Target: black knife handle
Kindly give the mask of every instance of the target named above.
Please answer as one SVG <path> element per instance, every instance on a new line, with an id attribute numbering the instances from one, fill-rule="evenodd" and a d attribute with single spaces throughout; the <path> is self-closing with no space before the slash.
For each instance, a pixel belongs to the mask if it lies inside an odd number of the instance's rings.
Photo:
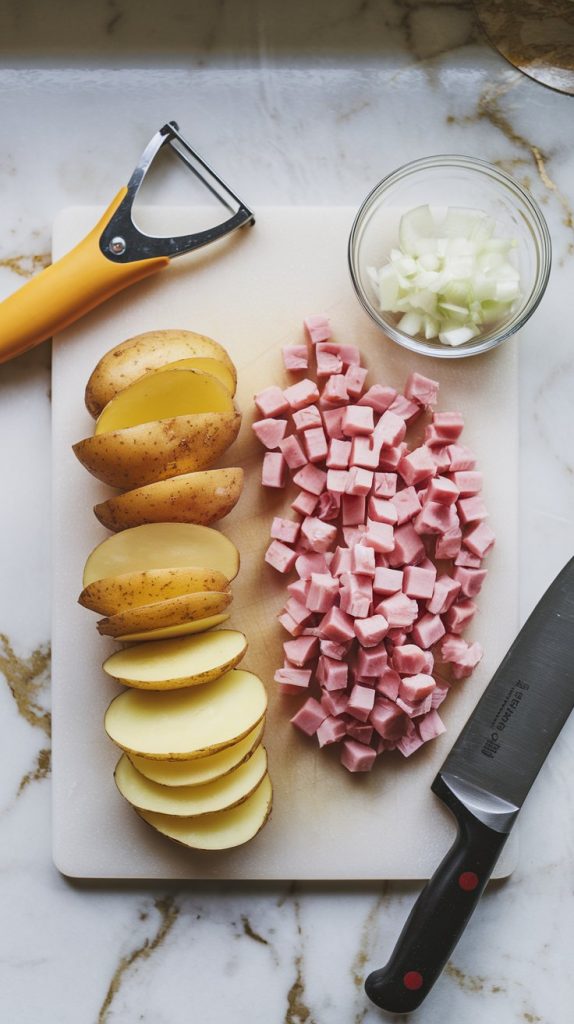
<path id="1" fill-rule="evenodd" d="M 457 837 L 440 865 L 419 896 L 405 924 L 391 957 L 386 966 L 371 973 L 366 979 L 365 990 L 370 999 L 382 1009 L 396 1013 L 406 1013 L 418 1008 L 439 976 L 471 916 L 485 887 L 508 836 L 486 826 L 475 817 L 438 777 L 432 788 L 454 814 L 458 825 Z"/>

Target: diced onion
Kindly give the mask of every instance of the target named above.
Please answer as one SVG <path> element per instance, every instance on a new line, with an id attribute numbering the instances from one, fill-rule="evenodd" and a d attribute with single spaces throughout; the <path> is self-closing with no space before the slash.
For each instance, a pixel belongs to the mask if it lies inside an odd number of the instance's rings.
<path id="1" fill-rule="evenodd" d="M 424 205 L 410 210 L 401 217 L 399 228 L 399 248 L 391 249 L 388 261 L 382 268 L 368 267 L 367 272 L 376 295 L 381 312 L 401 314 L 397 327 L 411 336 L 422 335 L 427 340 L 437 339 L 443 344 L 458 346 L 477 336 L 482 327 L 488 327 L 507 316 L 521 296 L 519 272 L 508 256 L 516 245 L 513 239 L 493 237 L 496 223 L 481 210 L 453 207 L 440 210 Z"/>

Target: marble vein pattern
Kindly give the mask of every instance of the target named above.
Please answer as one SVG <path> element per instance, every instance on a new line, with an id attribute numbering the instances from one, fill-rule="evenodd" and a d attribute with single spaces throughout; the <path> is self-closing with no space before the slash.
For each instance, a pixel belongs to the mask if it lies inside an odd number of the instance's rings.
<path id="1" fill-rule="evenodd" d="M 255 207 L 271 203 L 356 203 L 389 170 L 420 155 L 457 151 L 481 156 L 512 172 L 541 202 L 554 240 L 554 263 L 546 299 L 520 340 L 521 616 L 525 617 L 546 584 L 572 552 L 574 513 L 573 411 L 574 359 L 570 334 L 574 183 L 570 101 L 521 75 L 488 47 L 469 4 L 452 0 L 320 1 L 310 6 L 257 2 L 204 4 L 167 0 L 161 8 L 124 1 L 50 5 L 50 17 L 42 0 L 9 0 L 0 10 L 0 298 L 10 293 L 49 261 L 51 221 L 61 207 L 77 203 L 105 203 L 114 195 L 151 132 L 172 116 Z M 47 343 L 0 369 L 0 901 L 0 1019 L 7 1024 L 182 1024 L 194 1019 L 210 1024 L 374 1024 L 383 1019 L 361 990 L 365 973 L 387 958 L 418 889 L 412 884 L 382 882 L 379 886 L 201 885 L 190 887 L 71 883 L 51 865 L 49 667 L 50 567 L 50 349 Z M 522 816 L 520 865 L 508 882 L 492 884 L 422 1013 L 401 1020 L 474 1024 L 566 1024 L 573 997 L 574 891 L 574 731 L 567 727 L 556 745 Z"/>

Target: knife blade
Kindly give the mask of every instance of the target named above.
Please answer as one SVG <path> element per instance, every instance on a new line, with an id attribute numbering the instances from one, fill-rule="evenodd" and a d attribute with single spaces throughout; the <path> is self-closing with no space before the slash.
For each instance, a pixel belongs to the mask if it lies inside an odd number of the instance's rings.
<path id="1" fill-rule="evenodd" d="M 458 824 L 457 839 L 416 901 L 387 965 L 367 976 L 365 987 L 368 996 L 379 1008 L 398 1013 L 410 1012 L 421 1004 L 440 974 L 478 902 L 527 795 L 550 750 L 574 706 L 574 557 L 562 570 L 536 606 L 496 672 L 432 784 L 432 790 L 452 812 Z"/>

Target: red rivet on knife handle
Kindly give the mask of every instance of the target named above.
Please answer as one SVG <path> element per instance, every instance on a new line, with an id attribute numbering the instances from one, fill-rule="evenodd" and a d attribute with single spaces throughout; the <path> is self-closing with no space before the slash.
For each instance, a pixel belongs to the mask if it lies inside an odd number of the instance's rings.
<path id="1" fill-rule="evenodd" d="M 403 983 L 406 988 L 411 991 L 415 991 L 421 988 L 423 984 L 423 977 L 421 973 L 417 971 L 408 971 L 403 977 Z"/>
<path id="2" fill-rule="evenodd" d="M 459 874 L 458 881 L 459 887 L 466 892 L 471 892 L 479 885 L 479 877 L 474 871 L 466 871 Z"/>

